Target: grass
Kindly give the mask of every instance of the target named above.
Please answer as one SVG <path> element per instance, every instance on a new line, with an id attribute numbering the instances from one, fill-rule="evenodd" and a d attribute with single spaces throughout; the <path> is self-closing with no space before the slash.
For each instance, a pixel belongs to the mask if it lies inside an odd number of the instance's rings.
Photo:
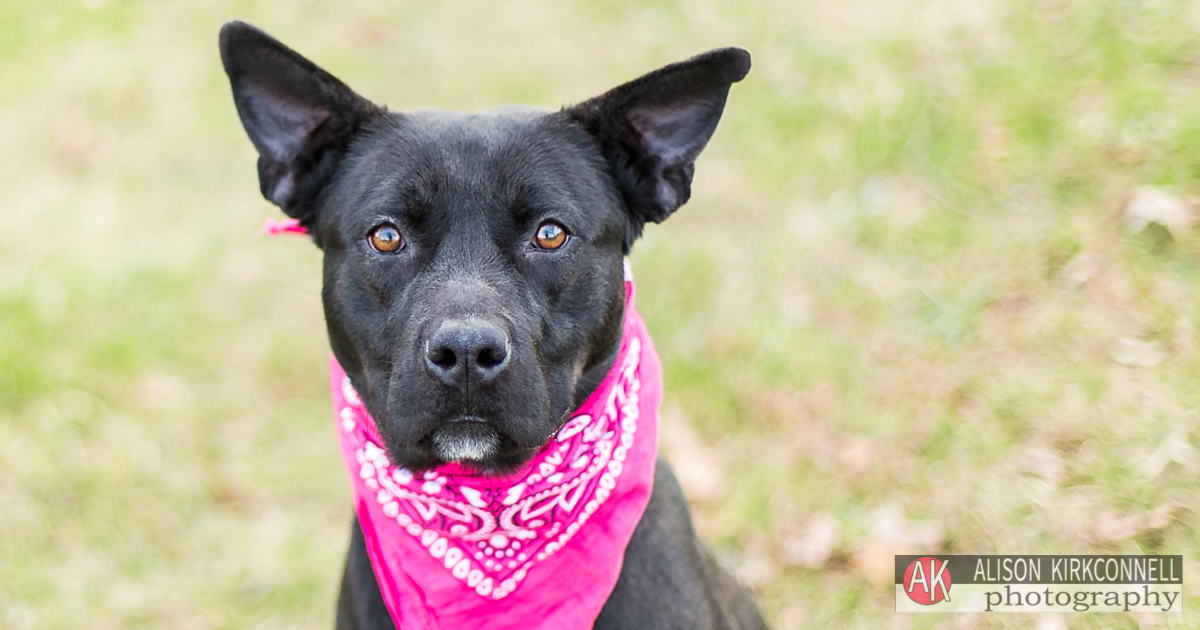
<path id="1" fill-rule="evenodd" d="M 634 254 L 642 307 L 666 366 L 664 446 L 693 498 L 700 531 L 755 589 L 775 628 L 1190 627 L 1200 598 L 1188 588 L 1184 616 L 895 615 L 889 556 L 917 550 L 956 553 L 1182 553 L 1188 585 L 1200 580 L 1200 400 L 1196 313 L 1200 311 L 1200 235 L 1181 224 L 1130 230 L 1126 211 L 1152 185 L 1186 208 L 1200 192 L 1200 7 L 1185 1 L 1119 2 L 1050 0 L 980 3 L 897 1 L 629 2 L 274 3 L 0 2 L 0 420 L 0 626 L 11 628 L 329 628 L 349 517 L 348 492 L 334 445 L 325 382 L 318 253 L 304 241 L 255 237 L 264 216 L 278 216 L 256 191 L 253 153 L 236 118 L 216 51 L 216 31 L 225 19 L 248 19 L 272 32 L 373 99 L 398 109 L 427 106 L 474 110 L 512 101 L 551 107 L 585 98 L 655 67 L 719 45 L 742 44 L 756 56 L 750 77 L 734 88 L 721 128 L 698 165 L 693 201 L 663 226 L 650 228 Z"/>

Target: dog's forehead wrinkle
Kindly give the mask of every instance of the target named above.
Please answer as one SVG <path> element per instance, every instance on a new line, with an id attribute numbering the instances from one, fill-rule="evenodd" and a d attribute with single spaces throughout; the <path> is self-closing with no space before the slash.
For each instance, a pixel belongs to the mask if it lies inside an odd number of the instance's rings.
<path id="1" fill-rule="evenodd" d="M 482 212 L 463 212 L 468 208 L 459 208 L 457 212 L 446 212 L 445 221 L 450 228 L 443 233 L 435 255 L 434 266 L 441 275 L 450 277 L 466 275 L 481 276 L 494 276 L 506 267 L 501 243 L 497 242 L 495 226 L 491 226 Z"/>
<path id="2" fill-rule="evenodd" d="M 447 300 L 460 300 L 467 304 L 477 304 L 479 300 L 484 300 L 498 296 L 498 292 L 493 283 L 486 282 L 477 277 L 457 275 L 443 281 L 441 294 Z"/>

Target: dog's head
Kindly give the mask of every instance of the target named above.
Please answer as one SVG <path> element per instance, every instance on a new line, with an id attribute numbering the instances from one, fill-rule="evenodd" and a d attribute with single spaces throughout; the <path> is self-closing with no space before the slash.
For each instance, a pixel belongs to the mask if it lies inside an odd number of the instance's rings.
<path id="1" fill-rule="evenodd" d="M 234 21 L 222 28 L 219 46 L 241 120 L 259 154 L 258 167 L 262 194 L 306 227 L 324 254 L 323 302 L 333 353 L 362 397 L 395 463 L 420 470 L 454 460 L 485 470 L 508 471 L 536 453 L 605 376 L 620 345 L 624 303 L 622 260 L 646 222 L 661 222 L 688 200 L 694 161 L 716 129 L 730 87 L 749 71 L 750 57 L 743 49 L 724 48 L 663 68 L 578 105 L 555 112 L 512 106 L 471 114 L 432 110 L 393 113 L 360 97 L 334 77 L 254 27 Z"/>

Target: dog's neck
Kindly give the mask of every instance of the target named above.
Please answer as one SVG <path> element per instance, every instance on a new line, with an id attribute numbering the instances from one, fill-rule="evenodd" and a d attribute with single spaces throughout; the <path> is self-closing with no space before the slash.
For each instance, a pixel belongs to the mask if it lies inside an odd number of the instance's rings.
<path id="1" fill-rule="evenodd" d="M 579 408 L 604 380 L 611 371 L 618 357 L 620 346 L 619 341 L 610 354 L 598 364 L 583 372 L 577 383 L 572 408 Z"/>

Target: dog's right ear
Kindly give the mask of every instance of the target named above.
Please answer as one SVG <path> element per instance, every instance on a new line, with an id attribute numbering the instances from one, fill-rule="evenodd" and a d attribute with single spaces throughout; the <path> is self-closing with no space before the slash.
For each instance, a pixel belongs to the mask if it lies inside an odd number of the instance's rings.
<path id="1" fill-rule="evenodd" d="M 311 224 L 316 196 L 335 169 L 350 139 L 365 121 L 384 110 L 355 93 L 345 84 L 262 31 L 248 24 L 236 21 L 225 24 L 220 31 L 219 44 L 223 64 L 230 81 L 236 107 L 244 127 L 259 154 L 258 169 L 262 194 L 307 228 Z"/>

